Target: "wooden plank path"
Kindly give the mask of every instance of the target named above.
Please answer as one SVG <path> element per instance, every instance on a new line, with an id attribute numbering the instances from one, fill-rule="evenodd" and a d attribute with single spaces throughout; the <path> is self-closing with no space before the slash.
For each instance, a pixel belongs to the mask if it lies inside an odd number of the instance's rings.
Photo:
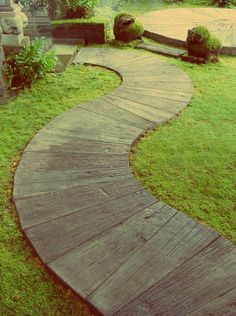
<path id="1" fill-rule="evenodd" d="M 214 8 L 176 8 L 174 9 L 168 9 L 149 12 L 139 17 L 139 19 L 144 25 L 145 29 L 145 33 L 144 35 L 157 41 L 166 44 L 173 44 L 181 47 L 185 47 L 186 39 L 188 30 L 198 25 L 204 25 L 208 27 L 210 31 L 219 37 L 222 41 L 223 45 L 221 51 L 222 54 L 231 55 L 236 55 L 236 9 Z"/>
<path id="2" fill-rule="evenodd" d="M 42 260 L 55 274 L 73 289 L 101 315 L 179 315 L 236 315 L 236 247 L 213 231 L 157 199 L 143 189 L 132 175 L 129 166 L 128 154 L 132 143 L 145 131 L 172 118 L 188 105 L 193 93 L 193 86 L 187 75 L 176 67 L 160 60 L 156 56 L 144 54 L 140 51 L 120 50 L 105 48 L 82 48 L 75 59 L 75 63 L 86 63 L 99 65 L 113 69 L 123 77 L 122 85 L 111 93 L 87 103 L 77 106 L 56 118 L 36 135 L 26 148 L 16 172 L 14 186 L 14 199 L 24 232 Z"/>

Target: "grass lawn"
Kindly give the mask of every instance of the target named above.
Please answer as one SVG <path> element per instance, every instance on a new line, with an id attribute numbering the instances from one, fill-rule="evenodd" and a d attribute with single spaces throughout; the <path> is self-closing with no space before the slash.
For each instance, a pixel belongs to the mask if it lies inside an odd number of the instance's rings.
<path id="1" fill-rule="evenodd" d="M 201 66 L 169 60 L 187 72 L 193 80 L 195 88 L 195 94 L 189 108 L 182 113 L 179 117 L 149 133 L 134 147 L 130 157 L 133 172 L 146 188 L 157 197 L 201 222 L 211 227 L 230 240 L 236 243 L 236 171 L 236 92 L 234 88 L 236 84 L 236 58 L 224 57 L 219 64 L 212 64 Z"/>
<path id="2" fill-rule="evenodd" d="M 56 283 L 50 275 L 44 271 L 38 258 L 31 253 L 24 240 L 18 221 L 12 201 L 12 191 L 13 171 L 20 154 L 29 140 L 47 123 L 54 117 L 74 106 L 104 94 L 118 86 L 121 79 L 113 72 L 98 67 L 70 66 L 62 75 L 48 75 L 46 79 L 37 82 L 32 89 L 23 91 L 18 98 L 7 105 L 0 107 L 0 126 L 1 130 L 0 147 L 0 279 L 0 315 L 48 315 L 81 315 L 85 316 L 92 314 L 71 291 Z"/>

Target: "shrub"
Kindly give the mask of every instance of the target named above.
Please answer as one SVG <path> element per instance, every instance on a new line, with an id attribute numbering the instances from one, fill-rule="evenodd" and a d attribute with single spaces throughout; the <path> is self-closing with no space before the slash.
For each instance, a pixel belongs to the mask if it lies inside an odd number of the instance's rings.
<path id="1" fill-rule="evenodd" d="M 37 15 L 37 14 L 40 10 L 42 6 L 47 6 L 47 0 L 41 0 L 41 4 L 38 0 L 17 0 L 14 2 L 19 3 L 25 7 L 31 14 L 33 16 Z"/>
<path id="2" fill-rule="evenodd" d="M 193 29 L 193 36 L 196 38 L 197 35 L 200 39 L 200 41 L 205 42 L 208 40 L 209 40 L 210 36 L 211 36 L 209 31 L 205 26 L 201 25 L 198 26 Z"/>
<path id="3" fill-rule="evenodd" d="M 96 0 L 68 0 L 63 3 L 65 13 L 65 18 L 73 19 L 74 18 L 86 18 L 91 17 L 94 13 L 94 8 L 98 1 Z"/>
<path id="4" fill-rule="evenodd" d="M 205 45 L 207 49 L 212 50 L 217 50 L 221 48 L 222 44 L 222 43 L 216 36 L 212 35 L 211 36 L 206 43 L 206 45 Z"/>
<path id="5" fill-rule="evenodd" d="M 43 38 L 36 38 L 31 44 L 27 44 L 22 48 L 18 54 L 10 54 L 6 59 L 6 73 L 9 83 L 12 88 L 22 88 L 26 86 L 30 87 L 33 82 L 38 78 L 45 77 L 46 73 L 52 71 L 55 67 L 57 63 L 57 58 L 54 52 L 50 51 L 46 52 L 45 49 L 45 43 Z"/>
<path id="6" fill-rule="evenodd" d="M 141 39 L 144 31 L 143 25 L 139 22 L 135 21 L 135 17 L 131 14 L 126 12 L 122 12 L 117 14 L 114 20 L 114 24 L 113 29 L 115 37 L 115 39 L 121 41 L 126 42 L 130 42 L 137 39 Z"/>
<path id="7" fill-rule="evenodd" d="M 213 4 L 214 4 L 220 7 L 224 7 L 233 3 L 232 2 L 231 0 L 213 0 Z"/>
<path id="8" fill-rule="evenodd" d="M 105 37 L 106 41 L 110 41 L 112 39 L 113 35 L 112 31 L 113 21 L 115 13 L 111 7 L 105 6 L 103 7 L 96 7 L 94 13 L 95 18 L 98 18 L 102 20 L 105 26 Z"/>

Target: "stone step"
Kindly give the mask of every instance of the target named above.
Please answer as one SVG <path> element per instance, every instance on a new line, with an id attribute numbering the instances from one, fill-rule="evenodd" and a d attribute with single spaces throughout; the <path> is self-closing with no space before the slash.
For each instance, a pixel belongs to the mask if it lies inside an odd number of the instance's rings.
<path id="1" fill-rule="evenodd" d="M 157 45 L 144 43 L 141 43 L 137 44 L 136 48 L 141 49 L 143 49 L 154 53 L 173 57 L 178 58 L 185 54 L 186 52 L 187 51 L 178 48 L 168 47 L 170 46 Z"/>
<path id="2" fill-rule="evenodd" d="M 55 42 L 50 49 L 50 50 L 54 51 L 56 55 L 58 58 L 58 63 L 56 67 L 56 72 L 61 72 L 70 64 L 73 59 L 73 58 L 77 52 L 77 45 L 56 44 L 55 45 Z"/>

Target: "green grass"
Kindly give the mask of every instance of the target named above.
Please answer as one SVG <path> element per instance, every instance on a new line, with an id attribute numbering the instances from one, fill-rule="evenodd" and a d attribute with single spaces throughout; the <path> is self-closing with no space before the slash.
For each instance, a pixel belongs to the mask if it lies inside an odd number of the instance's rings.
<path id="1" fill-rule="evenodd" d="M 234 88 L 236 84 L 236 58 L 224 57 L 219 64 L 212 64 L 201 66 L 184 63 L 178 61 L 168 60 L 185 70 L 193 80 L 195 88 L 195 93 L 189 108 L 178 117 L 167 124 L 158 128 L 142 139 L 133 150 L 131 156 L 132 170 L 145 187 L 157 197 L 201 222 L 211 227 L 230 240 L 236 243 L 236 186 L 236 140 L 236 93 Z"/>
<path id="2" fill-rule="evenodd" d="M 92 18 L 84 19 L 80 18 L 82 19 L 76 18 L 78 19 L 64 19 L 52 20 L 51 23 L 50 21 L 51 25 L 72 24 L 98 24 L 100 23 L 104 24 L 104 18 L 94 17 L 90 17 Z"/>
<path id="3" fill-rule="evenodd" d="M 25 90 L 15 100 L 4 106 L 0 107 L 0 125 L 1 129 L 0 148 L 0 280 L 0 315 L 48 315 L 91 315 L 91 313 L 71 291 L 62 287 L 44 270 L 36 256 L 32 254 L 23 237 L 11 199 L 12 193 L 13 172 L 17 161 L 25 146 L 34 135 L 38 131 L 56 116 L 77 104 L 82 103 L 106 93 L 120 84 L 120 78 L 113 72 L 98 67 L 70 66 L 62 75 L 49 75 L 43 80 L 39 81 L 29 90 Z"/>

